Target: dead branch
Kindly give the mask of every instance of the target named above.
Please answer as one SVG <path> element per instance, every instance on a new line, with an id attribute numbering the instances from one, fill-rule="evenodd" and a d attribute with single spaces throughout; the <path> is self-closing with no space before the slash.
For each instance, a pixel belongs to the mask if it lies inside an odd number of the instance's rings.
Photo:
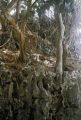
<path id="1" fill-rule="evenodd" d="M 60 13 L 58 17 L 59 17 L 59 21 L 60 25 L 59 23 L 60 27 L 59 25 L 60 31 L 60 37 L 58 41 L 57 48 L 57 55 L 56 68 L 56 73 L 58 76 L 61 82 L 62 82 L 63 66 L 63 43 L 64 35 L 65 27 L 63 23 L 62 14 Z"/>

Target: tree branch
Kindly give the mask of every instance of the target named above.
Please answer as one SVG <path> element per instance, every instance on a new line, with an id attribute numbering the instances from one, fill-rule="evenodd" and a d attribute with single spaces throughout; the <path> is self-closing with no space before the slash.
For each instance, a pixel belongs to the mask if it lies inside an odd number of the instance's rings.
<path id="1" fill-rule="evenodd" d="M 4 43 L 4 44 L 0 46 L 0 50 L 1 49 L 7 45 L 10 41 L 12 36 L 12 32 L 11 31 L 9 39 L 5 42 L 7 43 Z"/>
<path id="2" fill-rule="evenodd" d="M 33 7 L 36 3 L 37 2 L 40 0 L 35 0 L 35 2 L 30 6 Z"/>
<path id="3" fill-rule="evenodd" d="M 7 6 L 5 10 L 3 11 L 5 12 L 9 12 L 15 7 L 18 0 L 12 0 Z"/>

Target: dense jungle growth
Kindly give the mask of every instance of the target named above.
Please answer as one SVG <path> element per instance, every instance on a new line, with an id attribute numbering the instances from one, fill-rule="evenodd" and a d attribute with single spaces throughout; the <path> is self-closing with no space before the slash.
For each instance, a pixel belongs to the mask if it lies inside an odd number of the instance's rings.
<path id="1" fill-rule="evenodd" d="M 0 120 L 81 120 L 81 62 L 79 54 L 79 49 L 78 45 L 80 46 L 81 42 L 80 40 L 81 30 L 80 14 L 81 14 L 81 0 L 0 0 Z M 76 40 L 79 42 L 76 46 Z"/>

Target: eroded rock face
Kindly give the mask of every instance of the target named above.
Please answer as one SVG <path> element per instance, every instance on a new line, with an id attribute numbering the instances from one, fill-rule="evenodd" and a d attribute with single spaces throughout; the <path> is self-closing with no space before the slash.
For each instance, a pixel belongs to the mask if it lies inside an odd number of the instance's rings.
<path id="1" fill-rule="evenodd" d="M 80 120 L 81 116 L 81 76 L 80 72 L 76 71 L 71 72 L 65 72 L 64 75 L 64 81 L 61 88 L 60 86 L 59 86 L 55 78 L 55 74 L 54 72 L 49 70 L 46 73 L 44 69 L 40 64 L 40 66 L 33 70 L 33 68 L 29 66 L 23 68 L 17 71 L 16 69 L 6 69 L 3 67 L 1 68 L 0 75 L 0 120 Z"/>
<path id="2" fill-rule="evenodd" d="M 61 97 L 60 94 L 59 90 L 54 82 L 55 80 L 54 81 L 55 74 L 49 70 L 46 74 L 43 67 L 40 67 L 33 71 L 32 67 L 28 66 L 30 67 L 25 67 L 19 71 L 18 69 L 18 71 L 15 69 L 10 70 L 2 69 L 0 73 L 0 110 L 0 120 L 3 120 L 4 117 L 4 120 L 8 119 L 19 120 L 57 120 L 55 119 L 59 117 L 59 114 L 58 117 L 56 116 L 59 111 L 59 107 L 58 102 L 60 105 L 59 101 Z"/>
<path id="3" fill-rule="evenodd" d="M 81 73 L 77 71 L 74 71 L 71 73 L 66 72 L 64 76 L 64 82 L 62 88 L 64 89 L 62 90 L 63 98 L 64 112 L 64 120 L 80 120 L 81 118 Z"/>

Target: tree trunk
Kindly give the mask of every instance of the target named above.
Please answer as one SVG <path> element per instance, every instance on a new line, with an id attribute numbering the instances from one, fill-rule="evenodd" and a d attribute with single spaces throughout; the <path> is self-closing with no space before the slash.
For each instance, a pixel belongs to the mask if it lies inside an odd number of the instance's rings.
<path id="1" fill-rule="evenodd" d="M 20 54 L 19 58 L 21 62 L 24 62 L 25 60 L 25 42 L 23 30 L 22 32 L 21 29 L 20 30 L 16 23 L 14 18 L 13 18 L 7 13 L 5 13 L 5 17 L 6 17 L 10 25 L 13 27 L 17 34 L 17 36 L 19 43 Z M 3 21 L 4 23 L 5 19 L 4 16 L 0 16 L 0 19 L 4 20 Z"/>
<path id="2" fill-rule="evenodd" d="M 56 72 L 57 78 L 61 84 L 62 80 L 63 68 L 63 44 L 64 34 L 65 28 L 63 23 L 62 14 L 60 13 L 58 17 L 59 17 L 59 21 L 60 25 L 59 23 L 60 33 L 60 38 L 58 39 L 57 48 L 57 54 L 56 67 Z"/>
<path id="3" fill-rule="evenodd" d="M 19 30 L 19 28 L 16 24 L 16 23 L 12 21 L 14 20 L 11 16 L 7 15 L 6 14 L 6 18 L 7 18 L 9 22 L 15 30 L 17 33 L 19 43 L 20 51 L 20 56 L 19 57 L 21 62 L 24 62 L 25 60 L 25 42 L 23 30 L 22 32 L 20 28 Z"/>
<path id="4" fill-rule="evenodd" d="M 32 6 L 31 8 L 32 2 L 32 0 L 28 0 L 27 5 L 28 9 L 27 7 L 27 20 L 29 16 L 30 18 L 31 16 L 31 12 Z"/>
<path id="5" fill-rule="evenodd" d="M 19 12 L 20 8 L 20 0 L 17 1 L 16 10 L 16 18 L 17 22 L 19 18 L 19 14 L 20 10 Z"/>
<path id="6" fill-rule="evenodd" d="M 63 45 L 63 70 L 67 69 L 66 68 L 66 62 L 68 50 L 68 46 L 65 42 Z"/>
<path id="7" fill-rule="evenodd" d="M 62 13 L 58 14 L 59 22 L 59 30 L 57 30 L 61 33 L 60 34 L 57 44 L 57 53 L 56 68 L 56 82 L 59 93 L 58 91 L 59 94 L 58 103 L 56 110 L 56 119 L 58 120 L 58 113 L 59 115 L 61 110 L 63 115 L 63 110 L 62 112 L 63 108 L 63 102 L 62 89 L 63 75 L 63 43 L 64 35 L 65 27 L 63 23 L 62 14 L 60 14 Z M 60 116 L 60 120 L 63 120 L 63 116 Z"/>

